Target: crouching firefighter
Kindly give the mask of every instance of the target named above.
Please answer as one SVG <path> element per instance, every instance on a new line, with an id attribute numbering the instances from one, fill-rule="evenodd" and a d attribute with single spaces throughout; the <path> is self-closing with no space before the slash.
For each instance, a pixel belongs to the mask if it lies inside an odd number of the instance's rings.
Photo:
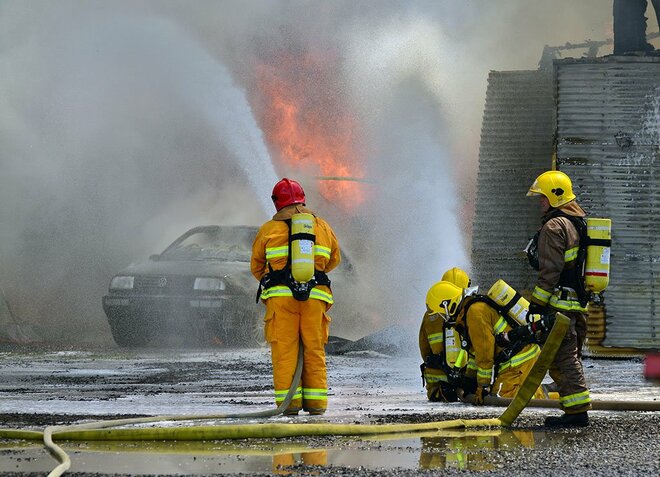
<path id="1" fill-rule="evenodd" d="M 437 299 L 437 294 L 442 292 L 444 282 L 440 281 L 432 286 L 427 292 L 426 301 L 426 311 L 423 317 L 419 335 L 419 344 L 420 352 L 423 362 L 420 366 L 422 377 L 422 383 L 426 386 L 427 398 L 431 401 L 454 402 L 458 400 L 457 389 L 460 385 L 463 371 L 467 363 L 467 352 L 461 349 L 459 335 L 452 327 L 452 322 L 449 321 L 444 309 L 439 307 L 440 300 Z M 452 269 L 455 273 L 457 279 L 466 286 L 470 283 L 466 273 L 459 269 Z M 443 278 L 449 274 L 449 270 Z"/>
<path id="2" fill-rule="evenodd" d="M 285 398 L 291 385 L 297 362 L 300 340 L 303 346 L 303 362 L 302 381 L 285 414 L 296 415 L 302 409 L 312 414 L 323 414 L 327 408 L 327 377 L 324 346 L 328 341 L 330 318 L 327 312 L 334 302 L 327 273 L 336 267 L 341 261 L 338 242 L 330 225 L 306 208 L 304 190 L 298 182 L 284 178 L 273 187 L 272 198 L 277 211 L 272 219 L 261 226 L 253 243 L 251 262 L 251 272 L 259 282 L 257 301 L 261 299 L 266 306 L 264 335 L 271 347 L 275 401 L 278 406 Z"/>
<path id="3" fill-rule="evenodd" d="M 436 297 L 438 305 L 451 320 L 455 320 L 455 328 L 461 336 L 461 346 L 468 352 L 469 360 L 475 364 L 467 366 L 461 387 L 464 392 L 475 395 L 475 404 L 481 405 L 485 396 L 491 394 L 503 397 L 514 397 L 540 354 L 540 347 L 534 343 L 516 343 L 511 346 L 504 346 L 496 342 L 496 336 L 502 333 L 511 331 L 517 324 L 503 315 L 495 302 L 486 296 L 478 295 L 476 287 L 462 289 L 448 282 L 443 282 Z M 537 389 L 534 398 L 543 398 L 542 390 Z"/>

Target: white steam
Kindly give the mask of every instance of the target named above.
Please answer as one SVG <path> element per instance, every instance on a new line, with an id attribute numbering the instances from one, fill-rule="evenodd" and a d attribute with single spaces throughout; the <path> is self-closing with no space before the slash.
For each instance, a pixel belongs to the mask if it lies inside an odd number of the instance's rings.
<path id="1" fill-rule="evenodd" d="M 251 108 L 262 104 L 256 73 L 258 65 L 276 65 L 280 53 L 328 58 L 328 67 L 313 94 L 338 96 L 337 100 L 356 120 L 354 133 L 367 157 L 359 157 L 374 194 L 354 216 L 342 215 L 334 205 L 315 200 L 308 205 L 330 220 L 364 280 L 363 299 L 351 305 L 373 309 L 375 327 L 402 321 L 418 324 L 427 288 L 452 266 L 469 267 L 464 233 L 471 217 L 462 215 L 475 191 L 464 194 L 476 174 L 480 128 L 488 70 L 536 68 L 543 46 L 607 38 L 612 8 L 599 0 L 542 2 L 515 0 L 464 2 L 427 0 L 364 2 L 350 0 L 285 2 L 252 1 L 98 0 L 9 0 L 0 5 L 0 283 L 17 316 L 41 325 L 51 338 L 93 339 L 111 341 L 100 303 L 111 275 L 129 263 L 156 252 L 191 226 L 207 223 L 260 224 L 271 214 L 270 191 L 281 169 L 271 163 L 258 121 Z M 315 183 L 303 184 L 316 200 Z"/>
<path id="2" fill-rule="evenodd" d="M 254 190 L 270 190 L 277 177 L 243 91 L 232 83 L 228 70 L 170 20 L 157 15 L 133 16 L 130 12 L 53 9 L 33 19 L 33 34 L 22 38 L 5 37 L 0 82 L 3 91 L 0 124 L 4 133 L 0 186 L 2 231 L 0 249 L 3 285 L 18 316 L 50 326 L 56 331 L 49 336 L 65 335 L 73 326 L 95 336 L 99 327 L 107 333 L 100 301 L 111 275 L 132 261 L 158 251 L 190 226 L 206 223 L 259 223 L 268 216 L 272 207 L 268 194 L 247 194 Z"/>
<path id="3" fill-rule="evenodd" d="M 404 21 L 391 21 L 378 25 L 374 30 L 362 29 L 350 37 L 346 66 L 351 86 L 350 94 L 358 108 L 369 135 L 372 153 L 370 158 L 368 176 L 375 182 L 373 199 L 364 212 L 365 220 L 369 225 L 370 259 L 364 265 L 370 277 L 375 277 L 372 294 L 378 302 L 388 304 L 381 309 L 385 319 L 381 324 L 419 322 L 427 289 L 440 278 L 446 269 L 456 266 L 469 270 L 469 265 L 459 224 L 457 192 L 451 146 L 448 140 L 446 105 L 448 101 L 445 75 L 448 70 L 443 61 L 447 56 L 441 47 L 447 43 L 437 25 L 417 16 Z"/>

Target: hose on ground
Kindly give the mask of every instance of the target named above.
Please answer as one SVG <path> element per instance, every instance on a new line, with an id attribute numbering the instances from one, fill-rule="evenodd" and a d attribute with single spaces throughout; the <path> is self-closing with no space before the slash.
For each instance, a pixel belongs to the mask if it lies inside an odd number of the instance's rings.
<path id="1" fill-rule="evenodd" d="M 183 427 L 115 428 L 127 425 L 166 421 L 203 420 L 233 418 L 268 417 L 282 413 L 288 406 L 299 384 L 302 370 L 302 345 L 298 358 L 298 363 L 291 387 L 284 400 L 277 408 L 251 413 L 181 416 L 159 416 L 91 422 L 68 426 L 48 426 L 43 432 L 6 429 L 0 429 L 0 438 L 19 439 L 43 439 L 48 449 L 60 463 L 48 476 L 55 477 L 62 475 L 71 465 L 70 459 L 62 449 L 54 443 L 52 439 L 75 441 L 183 441 L 258 438 L 276 438 L 302 436 L 325 436 L 330 435 L 353 436 L 383 436 L 407 433 L 439 433 L 451 430 L 479 427 L 494 427 L 509 426 L 527 405 L 546 407 L 557 406 L 559 402 L 552 400 L 530 400 L 546 373 L 568 327 L 569 319 L 559 314 L 537 361 L 514 399 L 507 399 L 490 396 L 485 397 L 485 405 L 508 406 L 500 418 L 489 419 L 457 420 L 410 424 L 383 424 L 275 423 L 241 424 Z M 597 401 L 592 403 L 594 409 L 613 410 L 658 410 L 658 403 L 653 402 Z M 463 397 L 464 402 L 472 402 L 474 397 L 469 395 Z"/>
<path id="2" fill-rule="evenodd" d="M 610 400 L 591 400 L 592 410 L 619 411 L 652 411 L 656 412 L 660 411 L 660 401 L 632 401 Z M 543 408 L 560 408 L 560 402 L 556 399 L 531 399 L 526 407 Z M 498 407 L 506 407 L 514 400 L 511 398 L 505 398 L 494 396 L 486 396 L 484 399 L 484 405 Z M 463 401 L 469 403 L 474 403 L 474 395 L 470 394 L 464 397 Z"/>
<path id="3" fill-rule="evenodd" d="M 471 425 L 480 426 L 508 426 L 515 420 L 532 396 L 544 377 L 568 328 L 570 321 L 565 315 L 558 314 L 540 355 L 521 387 L 517 395 L 499 419 L 483 419 L 468 421 L 461 420 L 431 423 L 409 424 L 372 425 L 312 424 L 295 425 L 269 424 L 222 426 L 200 426 L 193 428 L 107 429 L 129 423 L 152 422 L 154 418 L 145 420 L 135 419 L 100 422 L 98 426 L 91 423 L 63 428 L 46 428 L 44 432 L 44 443 L 52 454 L 62 463 L 50 473 L 48 477 L 58 477 L 70 467 L 70 460 L 64 451 L 55 444 L 52 439 L 53 432 L 57 431 L 58 437 L 69 440 L 163 440 L 266 438 L 277 438 L 297 436 L 341 435 L 348 436 L 434 430 Z M 293 392 L 299 382 L 295 378 L 287 396 Z M 299 353 L 299 364 L 301 369 L 302 344 Z"/>
<path id="4" fill-rule="evenodd" d="M 456 420 L 407 424 L 356 424 L 308 423 L 299 424 L 287 423 L 268 423 L 224 425 L 185 427 L 102 429 L 76 429 L 58 431 L 56 437 L 61 440 L 78 441 L 134 441 L 147 440 L 170 441 L 205 440 L 260 438 L 280 438 L 302 436 L 359 436 L 430 431 L 459 428 L 501 426 L 500 419 L 490 419 Z"/>
<path id="5" fill-rule="evenodd" d="M 519 389 L 515 397 L 504 412 L 500 417 L 503 426 L 509 427 L 527 405 L 540 385 L 552 363 L 570 324 L 570 319 L 561 313 L 557 313 L 554 323 L 543 346 L 540 354 L 526 378 Z"/>
<path id="6" fill-rule="evenodd" d="M 123 426 L 133 424 L 142 424 L 154 422 L 170 421 L 193 420 L 225 419 L 232 418 L 248 418 L 271 417 L 283 413 L 289 405 L 301 381 L 303 362 L 303 345 L 300 341 L 297 363 L 291 385 L 284 399 L 276 408 L 257 412 L 185 416 L 180 415 L 158 416 L 98 421 L 66 426 L 50 426 L 45 428 L 43 432 L 43 441 L 46 448 L 59 463 L 47 476 L 52 477 L 59 477 L 71 467 L 71 461 L 66 452 L 53 441 L 53 435 L 67 431 L 72 432 L 80 432 L 86 429 L 99 429 Z"/>
<path id="7" fill-rule="evenodd" d="M 522 409 L 526 407 L 551 408 L 560 408 L 559 400 L 552 399 L 530 399 L 538 387 L 551 363 L 569 325 L 570 321 L 565 315 L 558 313 L 555 323 L 548 337 L 536 362 L 515 398 L 503 398 L 495 396 L 484 396 L 484 405 L 502 407 L 510 406 L 500 418 L 507 427 L 519 414 Z M 628 401 L 606 400 L 592 400 L 591 404 L 593 410 L 623 411 L 660 411 L 660 401 Z M 474 404 L 475 395 L 470 394 L 461 396 L 461 401 Z"/>

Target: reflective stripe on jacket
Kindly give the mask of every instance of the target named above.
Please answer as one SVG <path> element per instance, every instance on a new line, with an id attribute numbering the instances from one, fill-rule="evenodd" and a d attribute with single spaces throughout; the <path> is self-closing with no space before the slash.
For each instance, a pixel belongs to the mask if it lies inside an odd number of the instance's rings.
<path id="1" fill-rule="evenodd" d="M 291 290 L 287 286 L 283 285 L 277 285 L 269 288 L 264 289 L 261 295 L 261 299 L 265 300 L 272 297 L 283 296 L 293 296 Z M 331 293 L 323 291 L 320 286 L 317 286 L 312 289 L 310 293 L 310 298 L 318 299 L 326 302 L 330 304 L 334 303 L 333 297 Z"/>
<path id="2" fill-rule="evenodd" d="M 419 333 L 419 348 L 422 361 L 425 361 L 430 354 L 439 354 L 443 353 L 444 347 L 444 320 L 438 315 L 431 315 L 425 313 L 422 320 Z M 448 380 L 445 370 L 436 368 L 426 367 L 424 370 L 424 378 L 427 383 L 447 382 Z"/>

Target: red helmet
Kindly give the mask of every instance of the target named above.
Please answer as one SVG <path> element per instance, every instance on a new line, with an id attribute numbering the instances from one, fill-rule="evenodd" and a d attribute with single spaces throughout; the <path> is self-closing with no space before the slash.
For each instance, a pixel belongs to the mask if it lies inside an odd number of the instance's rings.
<path id="1" fill-rule="evenodd" d="M 297 181 L 284 178 L 274 186 L 271 198 L 273 201 L 277 211 L 281 210 L 284 207 L 294 204 L 305 204 L 305 194 L 303 188 Z"/>

